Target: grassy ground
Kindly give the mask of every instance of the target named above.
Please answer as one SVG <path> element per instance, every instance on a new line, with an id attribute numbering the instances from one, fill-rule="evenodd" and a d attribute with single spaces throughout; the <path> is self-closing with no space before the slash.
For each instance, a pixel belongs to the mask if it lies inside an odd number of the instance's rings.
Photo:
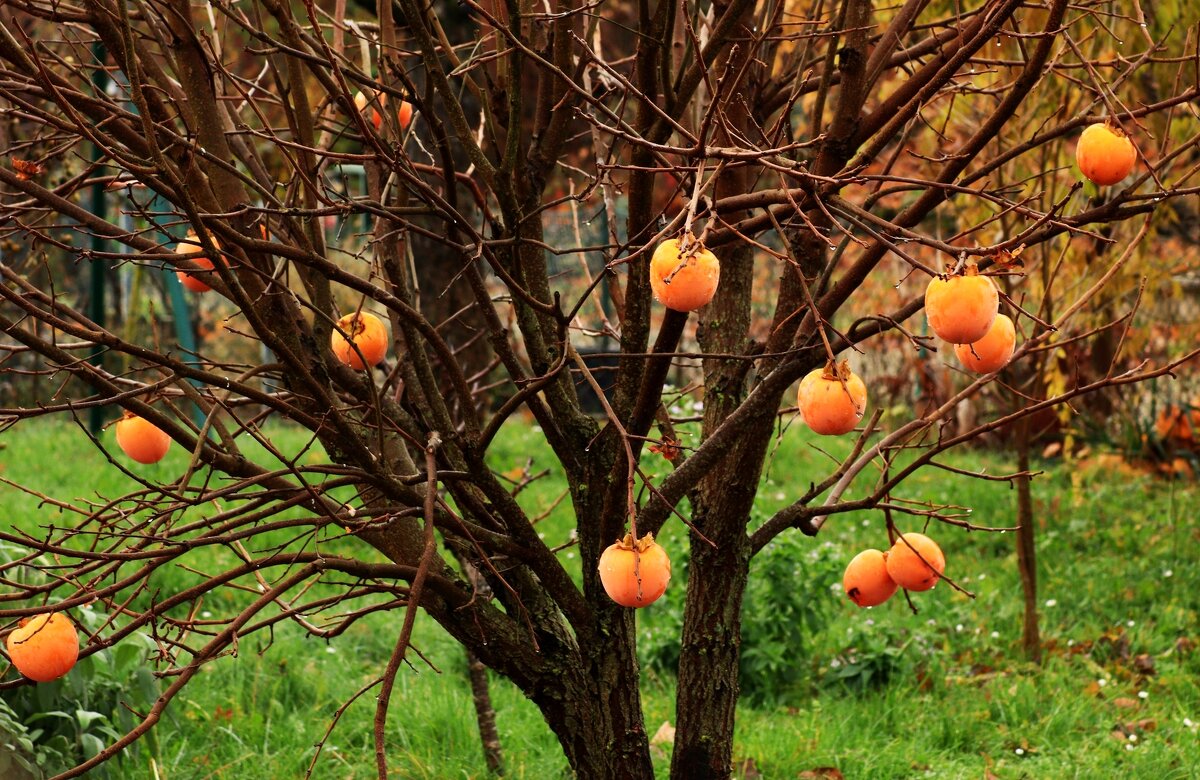
<path id="1" fill-rule="evenodd" d="M 948 555 L 948 573 L 977 596 L 972 600 L 944 586 L 913 597 L 920 614 L 911 614 L 900 597 L 870 612 L 857 609 L 835 590 L 842 566 L 858 549 L 887 543 L 879 514 L 838 516 L 817 541 L 791 534 L 756 558 L 747 610 L 744 685 L 751 695 L 739 712 L 735 755 L 766 778 L 795 777 L 804 771 L 836 766 L 847 778 L 1192 778 L 1200 760 L 1200 647 L 1200 561 L 1197 486 L 1145 478 L 1104 460 L 1066 465 L 1054 461 L 1034 483 L 1046 662 L 1039 668 L 1025 662 L 1020 651 L 1020 596 L 1012 536 L 932 529 Z M 278 629 L 270 646 L 257 636 L 243 642 L 238 656 L 211 664 L 171 709 L 158 730 L 155 761 L 160 778 L 263 780 L 302 776 L 335 710 L 381 672 L 399 629 L 400 614 L 377 615 L 329 644 L 309 639 L 289 624 Z M 389 722 L 390 763 L 397 778 L 484 778 L 461 650 L 428 620 L 418 620 L 417 643 L 441 671 L 421 666 L 399 675 Z M 63 498 L 117 496 L 130 484 L 72 427 L 30 423 L 5 434 L 0 476 Z M 644 705 L 648 730 L 673 721 L 672 637 L 682 604 L 685 574 L 683 533 L 669 525 L 661 539 L 676 560 L 676 579 L 664 600 L 639 614 L 645 668 Z M 510 777 L 538 780 L 565 776 L 561 753 L 537 711 L 507 682 L 492 684 Z M 1012 525 L 1015 495 L 1007 486 L 927 469 L 904 486 L 903 497 L 969 505 L 979 525 Z M 373 692 L 350 705 L 330 737 L 313 777 L 374 778 L 371 736 Z M 798 429 L 782 436 L 754 513 L 758 522 L 821 476 L 826 459 Z M 515 426 L 499 439 L 493 464 L 501 472 L 553 466 L 534 429 Z M 4 522 L 25 529 L 73 521 L 6 485 L 0 485 Z M 521 493 L 524 506 L 538 512 L 561 494 L 563 484 L 552 475 Z M 1000 471 L 1013 466 L 1003 454 L 955 453 L 955 466 Z M 560 505 L 541 525 L 552 543 L 566 540 L 570 507 Z M 183 455 L 177 452 L 142 474 L 168 480 L 182 469 Z M 303 446 L 304 436 L 284 429 L 277 437 L 284 452 Z M 664 777 L 670 746 L 655 749 Z M 665 463 L 650 454 L 646 466 L 662 470 Z M 563 559 L 578 565 L 569 547 Z"/>

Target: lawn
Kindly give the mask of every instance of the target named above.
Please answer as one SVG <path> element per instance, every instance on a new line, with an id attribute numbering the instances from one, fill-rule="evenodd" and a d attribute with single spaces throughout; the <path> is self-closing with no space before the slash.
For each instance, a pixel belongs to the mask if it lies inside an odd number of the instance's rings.
<path id="1" fill-rule="evenodd" d="M 743 775 L 768 778 L 831 777 L 830 766 L 849 778 L 1191 778 L 1200 764 L 1200 561 L 1197 486 L 1121 469 L 1109 458 L 1081 462 L 1048 461 L 1034 484 L 1045 662 L 1039 667 L 1025 661 L 1020 650 L 1021 599 L 1012 534 L 968 533 L 948 526 L 931 529 L 947 554 L 947 573 L 976 596 L 972 599 L 945 586 L 913 597 L 917 615 L 899 597 L 873 610 L 858 610 L 840 593 L 840 570 L 857 551 L 887 543 L 879 513 L 837 515 L 816 540 L 793 533 L 774 541 L 755 561 L 746 609 L 743 689 L 735 752 Z M 213 662 L 168 711 L 154 743 L 129 760 L 128 776 L 186 780 L 272 780 L 303 776 L 336 710 L 381 673 L 399 632 L 400 613 L 374 615 L 332 642 L 313 640 L 292 624 L 242 642 L 238 655 Z M 415 643 L 439 671 L 419 663 L 398 677 L 389 724 L 390 767 L 397 778 L 485 778 L 462 652 L 430 619 L 419 619 Z M 0 476 L 60 499 L 118 496 L 132 484 L 70 424 L 28 423 L 5 433 Z M 663 600 L 639 614 L 646 727 L 653 733 L 673 720 L 671 666 L 686 577 L 685 535 L 675 523 L 660 538 L 676 563 L 676 577 Z M 566 776 L 565 762 L 536 709 L 509 683 L 493 677 L 493 691 L 509 776 L 537 780 Z M 978 525 L 1012 526 L 1016 493 L 1006 485 L 930 469 L 919 471 L 902 489 L 903 497 L 968 505 Z M 758 499 L 754 522 L 759 522 L 822 475 L 829 457 L 815 449 L 810 435 L 794 427 L 781 435 Z M 373 689 L 352 703 L 335 726 L 313 774 L 316 778 L 373 778 Z M 520 502 L 535 515 L 557 499 L 565 487 L 535 429 L 514 424 L 497 440 L 492 461 L 495 470 L 515 477 L 524 467 L 553 470 L 520 493 Z M 74 519 L 7 485 L 0 485 L 4 522 L 25 530 Z M 963 451 L 950 456 L 957 467 L 998 473 L 1014 465 L 1004 454 Z M 564 501 L 539 526 L 549 541 L 566 542 L 572 518 Z M 174 450 L 165 462 L 141 470 L 147 478 L 172 479 L 184 469 L 185 454 Z M 294 452 L 308 441 L 302 432 L 281 427 L 275 437 L 282 452 Z M 660 775 L 666 777 L 670 744 L 655 745 Z M 200 568 L 218 564 L 219 552 L 207 551 L 192 561 Z M 342 554 L 371 555 L 349 540 L 337 543 Z M 662 473 L 668 464 L 649 453 L 644 466 Z M 193 576 L 181 571 L 164 575 L 165 587 Z M 899 518 L 903 530 L 920 530 L 915 521 Z M 559 555 L 578 566 L 569 546 Z"/>

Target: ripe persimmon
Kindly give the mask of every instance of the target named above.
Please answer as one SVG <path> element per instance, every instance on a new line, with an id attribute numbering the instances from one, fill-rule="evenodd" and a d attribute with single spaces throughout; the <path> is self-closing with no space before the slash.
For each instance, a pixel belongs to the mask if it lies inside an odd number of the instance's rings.
<path id="1" fill-rule="evenodd" d="M 1015 325 L 1007 315 L 998 314 L 988 332 L 981 340 L 968 344 L 954 344 L 955 353 L 964 366 L 975 373 L 984 374 L 996 371 L 1007 365 L 1015 349 L 1016 337 Z"/>
<path id="2" fill-rule="evenodd" d="M 213 260 L 204 252 L 204 248 L 199 244 L 199 240 L 194 232 L 189 231 L 184 241 L 177 243 L 174 249 L 175 254 L 188 255 L 188 260 L 205 270 L 195 272 L 177 271 L 177 277 L 183 286 L 190 291 L 198 293 L 206 292 L 212 289 L 210 285 L 204 281 L 204 277 L 208 275 L 203 271 L 211 271 L 215 266 Z M 219 244 L 213 239 L 214 247 L 219 250 Z"/>
<path id="3" fill-rule="evenodd" d="M 888 573 L 887 566 L 888 553 L 874 549 L 868 549 L 857 554 L 848 564 L 843 577 L 843 587 L 848 597 L 860 607 L 872 607 L 886 602 L 897 590 L 898 586 Z"/>
<path id="4" fill-rule="evenodd" d="M 1136 150 L 1131 140 L 1120 128 L 1104 123 L 1095 123 L 1086 128 L 1080 136 L 1076 149 L 1077 163 L 1083 175 L 1097 185 L 1105 186 L 1118 183 L 1131 173 L 1136 163 L 1137 157 Z"/>
<path id="5" fill-rule="evenodd" d="M 407 101 L 401 100 L 397 112 L 397 119 L 401 129 L 406 129 L 411 121 L 413 113 L 413 105 Z M 358 91 L 354 97 L 355 106 L 360 113 L 364 111 L 370 101 L 362 91 Z M 383 118 L 379 110 L 372 108 L 371 121 L 376 131 L 381 130 Z M 376 95 L 379 108 L 386 108 L 388 95 L 379 91 Z"/>
<path id="6" fill-rule="evenodd" d="M 386 355 L 389 342 L 387 328 L 379 318 L 367 312 L 361 312 L 341 317 L 331 335 L 331 348 L 338 360 L 356 370 L 362 370 L 378 364 Z"/>
<path id="7" fill-rule="evenodd" d="M 720 266 L 718 258 L 693 237 L 687 235 L 682 252 L 680 239 L 669 239 L 662 242 L 653 253 L 650 266 L 650 282 L 655 298 L 668 308 L 683 312 L 689 312 L 704 306 L 712 300 L 719 282 Z"/>
<path id="8" fill-rule="evenodd" d="M 356 108 L 361 114 L 365 111 L 370 101 L 362 91 L 357 91 L 353 99 Z M 377 109 L 373 108 L 370 117 L 372 123 L 377 132 L 382 127 L 382 117 Z M 378 98 L 378 102 L 381 107 L 385 104 L 386 94 L 379 93 Z"/>
<path id="9" fill-rule="evenodd" d="M 400 104 L 397 110 L 397 117 L 399 125 L 402 130 L 407 128 L 411 122 L 413 114 L 413 107 L 411 103 L 407 101 L 401 100 Z"/>
<path id="10" fill-rule="evenodd" d="M 928 537 L 919 533 L 908 533 L 901 536 L 894 544 L 887 556 L 886 566 L 889 576 L 900 586 L 912 591 L 927 591 L 935 586 L 945 568 L 945 558 L 939 546 Z"/>
<path id="11" fill-rule="evenodd" d="M 115 434 L 118 445 L 127 456 L 140 463 L 149 464 L 158 462 L 166 455 L 171 443 L 169 435 L 145 419 L 127 412 L 121 421 L 116 422 Z"/>
<path id="12" fill-rule="evenodd" d="M 836 364 L 830 361 L 825 368 L 812 371 L 801 381 L 797 396 L 797 401 L 803 421 L 816 433 L 824 435 L 839 435 L 852 431 L 862 419 L 866 407 L 867 397 L 865 385 L 859 376 L 852 372 L 847 361 Z"/>
<path id="13" fill-rule="evenodd" d="M 649 532 L 635 543 L 631 534 L 606 548 L 600 558 L 598 567 L 602 584 L 606 592 L 617 604 L 627 607 L 643 607 L 657 600 L 665 592 L 671 576 L 671 562 L 664 549 L 654 541 L 653 534 Z"/>
<path id="14" fill-rule="evenodd" d="M 925 295 L 925 310 L 930 327 L 939 338 L 953 344 L 969 344 L 980 340 L 988 333 L 999 310 L 999 295 L 995 284 L 987 277 L 978 275 L 976 267 L 971 263 L 963 274 L 932 278 Z"/>
<path id="15" fill-rule="evenodd" d="M 49 682 L 61 677 L 71 670 L 78 659 L 79 643 L 77 631 L 71 621 L 65 614 L 56 612 L 42 614 L 21 620 L 18 627 L 7 637 L 6 646 L 11 661 L 20 673 L 37 682 Z"/>

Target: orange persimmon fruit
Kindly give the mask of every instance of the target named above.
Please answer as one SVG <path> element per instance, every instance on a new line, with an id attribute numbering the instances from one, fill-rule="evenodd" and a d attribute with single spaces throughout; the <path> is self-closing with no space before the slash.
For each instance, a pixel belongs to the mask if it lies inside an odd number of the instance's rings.
<path id="1" fill-rule="evenodd" d="M 998 314 L 987 334 L 981 340 L 968 344 L 954 344 L 955 354 L 966 368 L 978 374 L 987 374 L 1003 368 L 1010 360 L 1014 351 L 1016 342 L 1016 332 L 1014 323 L 1007 315 Z"/>
<path id="2" fill-rule="evenodd" d="M 654 541 L 652 532 L 647 534 L 635 542 L 631 533 L 605 549 L 599 560 L 599 573 L 604 590 L 615 603 L 627 607 L 641 607 L 649 605 L 663 595 L 670 580 L 671 572 L 671 561 L 664 549 Z"/>
<path id="3" fill-rule="evenodd" d="M 331 334 L 331 348 L 338 360 L 355 370 L 364 370 L 381 362 L 387 353 L 388 345 L 388 334 L 386 326 L 378 317 L 367 312 L 359 312 L 345 316 L 338 320 L 337 326 Z"/>
<path id="4" fill-rule="evenodd" d="M 991 328 L 999 309 L 999 292 L 989 277 L 978 275 L 975 265 L 967 265 L 964 274 L 933 278 L 925 292 L 925 310 L 930 327 L 939 338 L 953 344 L 971 344 L 983 338 Z"/>
<path id="5" fill-rule="evenodd" d="M 357 91 L 353 99 L 356 108 L 361 114 L 365 111 L 370 101 L 362 91 Z M 373 127 L 378 131 L 382 125 L 382 116 L 377 109 L 373 108 L 370 117 Z M 379 93 L 378 98 L 378 102 L 381 107 L 385 104 L 386 98 L 385 94 Z"/>
<path id="6" fill-rule="evenodd" d="M 1080 136 L 1076 149 L 1076 161 L 1083 175 L 1097 185 L 1104 186 L 1115 184 L 1127 177 L 1132 171 L 1136 163 L 1137 155 L 1134 145 L 1127 135 L 1118 127 L 1104 123 L 1095 123 L 1086 128 Z"/>
<path id="7" fill-rule="evenodd" d="M 43 614 L 21 620 L 18 627 L 7 637 L 6 646 L 11 662 L 24 676 L 37 682 L 50 682 L 68 673 L 78 660 L 79 644 L 77 630 L 65 614 L 56 612 Z"/>
<path id="8" fill-rule="evenodd" d="M 413 105 L 407 101 L 401 100 L 397 112 L 397 119 L 401 129 L 407 129 L 411 121 L 413 113 Z M 354 95 L 354 103 L 359 113 L 363 112 L 371 101 L 366 96 L 361 90 Z M 371 121 L 377 132 L 382 128 L 383 117 L 379 111 L 373 108 L 371 114 Z M 382 92 L 377 92 L 378 104 L 379 108 L 386 108 L 388 95 Z"/>
<path id="9" fill-rule="evenodd" d="M 689 312 L 708 304 L 712 299 L 719 283 L 720 265 L 717 257 L 692 236 L 687 236 L 682 249 L 680 239 L 669 239 L 662 242 L 653 253 L 650 266 L 650 282 L 655 298 L 668 308 L 682 312 Z"/>
<path id="10" fill-rule="evenodd" d="M 830 361 L 825 368 L 812 371 L 801 381 L 797 396 L 797 401 L 803 421 L 816 433 L 824 435 L 840 435 L 852 431 L 862 419 L 866 407 L 867 395 L 865 384 L 860 377 L 852 372 L 847 361 L 836 364 Z"/>
<path id="11" fill-rule="evenodd" d="M 935 586 L 945 568 L 945 557 L 939 546 L 927 536 L 919 533 L 907 533 L 897 539 L 887 556 L 886 566 L 889 576 L 900 586 L 912 591 L 927 591 Z"/>
<path id="12" fill-rule="evenodd" d="M 152 464 L 158 462 L 166 455 L 171 443 L 169 435 L 145 419 L 128 412 L 115 426 L 115 434 L 118 445 L 127 456 L 142 464 Z"/>
<path id="13" fill-rule="evenodd" d="M 210 291 L 212 287 L 203 280 L 202 276 L 208 276 L 204 271 L 211 271 L 215 266 L 213 260 L 205 254 L 197 236 L 194 232 L 189 231 L 184 240 L 176 244 L 174 250 L 176 254 L 188 256 L 187 259 L 204 269 L 198 272 L 191 272 L 180 270 L 176 272 L 178 279 L 185 288 L 192 292 L 200 293 Z M 219 244 L 213 239 L 214 248 L 220 250 Z"/>
<path id="14" fill-rule="evenodd" d="M 888 553 L 874 549 L 867 549 L 857 554 L 848 564 L 843 577 L 843 587 L 848 597 L 860 607 L 872 607 L 886 602 L 897 590 L 898 586 L 888 573 L 887 564 Z"/>
<path id="15" fill-rule="evenodd" d="M 407 129 L 412 119 L 414 109 L 411 103 L 402 99 L 397 110 L 397 118 L 401 129 Z"/>

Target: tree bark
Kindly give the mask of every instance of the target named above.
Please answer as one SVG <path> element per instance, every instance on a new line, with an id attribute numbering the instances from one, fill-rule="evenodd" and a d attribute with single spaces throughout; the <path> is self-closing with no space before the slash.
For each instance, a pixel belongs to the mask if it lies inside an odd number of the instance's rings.
<path id="1" fill-rule="evenodd" d="M 487 667 L 469 648 L 466 653 L 469 680 L 484 756 L 489 772 L 498 776 L 504 776 L 502 748 L 497 727 L 495 710 L 490 695 Z"/>
<path id="2" fill-rule="evenodd" d="M 1029 455 L 1030 443 L 1029 424 L 1026 419 L 1019 426 L 1017 445 L 1018 455 L 1018 471 L 1022 473 L 1017 479 L 1017 513 L 1018 529 L 1016 533 L 1018 564 L 1024 599 L 1024 608 L 1022 642 L 1023 648 L 1029 660 L 1040 664 L 1041 654 L 1037 597 L 1037 582 L 1035 536 L 1029 472 Z"/>
<path id="3" fill-rule="evenodd" d="M 558 738 L 577 780 L 655 780 L 649 749 L 649 743 L 643 722 L 635 658 L 585 650 L 586 658 L 583 665 L 567 663 L 558 666 L 560 674 L 535 691 L 531 697 Z M 632 623 L 632 614 L 623 616 L 622 622 Z M 632 654 L 632 642 L 624 643 Z"/>

